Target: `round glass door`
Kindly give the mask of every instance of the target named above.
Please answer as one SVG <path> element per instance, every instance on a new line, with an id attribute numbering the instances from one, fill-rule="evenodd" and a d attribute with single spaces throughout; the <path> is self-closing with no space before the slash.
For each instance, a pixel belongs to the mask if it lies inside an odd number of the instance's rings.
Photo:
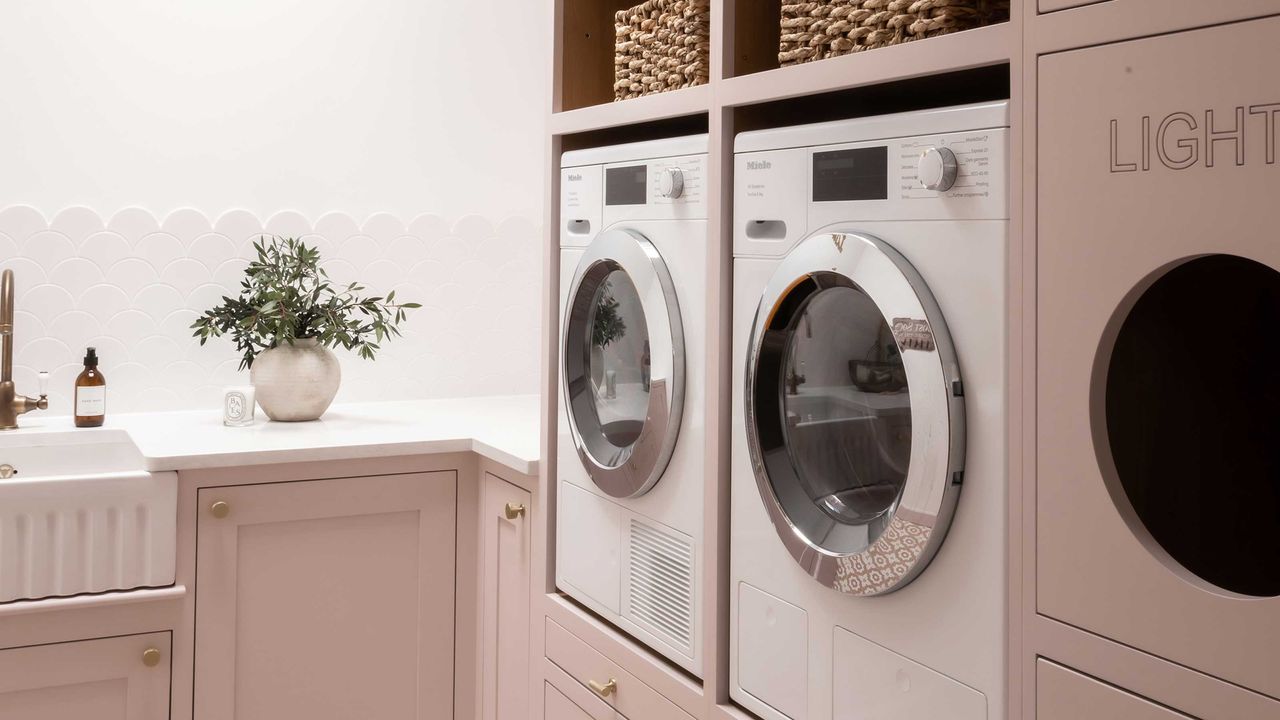
<path id="1" fill-rule="evenodd" d="M 646 492 L 659 480 L 673 452 L 678 433 L 683 399 L 683 342 L 677 301 L 668 271 L 653 244 L 634 230 L 611 230 L 600 235 L 586 249 L 573 278 L 566 311 L 563 356 L 565 398 L 573 437 L 579 456 L 594 483 L 612 497 L 633 497 Z"/>
<path id="2" fill-rule="evenodd" d="M 746 410 L 748 443 L 760 493 L 781 540 L 804 570 L 826 585 L 854 595 L 879 595 L 905 585 L 923 570 L 942 542 L 956 503 L 963 466 L 963 405 L 956 359 L 941 313 L 924 283 L 906 259 L 876 237 L 835 232 L 806 239 L 784 259 L 766 289 L 757 312 L 747 362 Z"/>

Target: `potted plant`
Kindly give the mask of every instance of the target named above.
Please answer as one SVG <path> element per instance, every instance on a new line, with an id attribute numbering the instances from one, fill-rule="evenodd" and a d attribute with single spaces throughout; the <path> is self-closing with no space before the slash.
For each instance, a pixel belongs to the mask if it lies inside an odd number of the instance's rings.
<path id="1" fill-rule="evenodd" d="M 400 335 L 399 325 L 406 319 L 406 310 L 421 307 L 416 303 L 397 303 L 394 290 L 383 297 L 360 297 L 365 288 L 356 283 L 335 287 L 322 267 L 319 250 L 297 239 L 275 237 L 254 242 L 256 258 L 247 266 L 239 297 L 223 297 L 221 304 L 205 312 L 191 327 L 202 346 L 211 338 L 228 334 L 242 353 L 240 369 L 249 368 L 258 403 L 272 421 L 303 421 L 317 419 L 328 409 L 340 385 L 340 366 L 330 348 L 340 346 L 372 361 L 384 341 Z"/>

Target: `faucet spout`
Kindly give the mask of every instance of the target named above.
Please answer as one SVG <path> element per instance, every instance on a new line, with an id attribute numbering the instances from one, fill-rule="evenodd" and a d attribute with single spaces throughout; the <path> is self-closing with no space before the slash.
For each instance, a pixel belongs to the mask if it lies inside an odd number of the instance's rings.
<path id="1" fill-rule="evenodd" d="M 13 348 L 14 300 L 14 274 L 12 269 L 5 269 L 0 275 L 0 382 L 12 382 Z"/>
<path id="2" fill-rule="evenodd" d="M 18 416 L 34 410 L 44 410 L 48 408 L 47 394 L 44 387 L 46 373 L 41 375 L 41 394 L 38 399 L 17 394 L 12 378 L 13 366 L 13 328 L 15 312 L 14 305 L 14 272 L 10 269 L 5 269 L 0 275 L 0 430 L 16 429 Z"/>

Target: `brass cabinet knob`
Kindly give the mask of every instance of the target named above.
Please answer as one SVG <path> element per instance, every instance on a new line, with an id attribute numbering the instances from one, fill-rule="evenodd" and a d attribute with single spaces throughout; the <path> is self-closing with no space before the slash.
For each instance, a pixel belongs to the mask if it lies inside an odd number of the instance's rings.
<path id="1" fill-rule="evenodd" d="M 526 511 L 524 504 L 507 503 L 505 507 L 505 517 L 509 520 L 514 520 L 524 515 Z"/>
<path id="2" fill-rule="evenodd" d="M 595 681 L 589 681 L 588 684 L 592 690 L 602 697 L 608 697 L 616 693 L 617 689 L 617 680 L 611 677 L 607 683 L 601 684 Z"/>
<path id="3" fill-rule="evenodd" d="M 210 514 L 215 518 L 221 519 L 227 517 L 230 511 L 230 507 L 228 503 L 224 501 L 215 501 L 210 505 L 209 510 Z"/>
<path id="4" fill-rule="evenodd" d="M 142 658 L 143 665 L 147 667 L 155 667 L 160 663 L 162 656 L 161 652 L 158 648 L 150 647 L 143 651 Z"/>

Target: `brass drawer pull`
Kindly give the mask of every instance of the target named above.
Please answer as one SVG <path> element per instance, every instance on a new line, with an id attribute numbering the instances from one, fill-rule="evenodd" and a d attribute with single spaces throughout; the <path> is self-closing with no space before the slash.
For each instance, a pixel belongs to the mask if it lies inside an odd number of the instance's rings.
<path id="1" fill-rule="evenodd" d="M 152 647 L 144 650 L 142 657 L 143 664 L 147 667 L 155 667 L 160 663 L 162 655 L 159 649 Z"/>
<path id="2" fill-rule="evenodd" d="M 505 507 L 505 517 L 509 520 L 514 520 L 525 515 L 526 509 L 523 504 L 507 503 Z"/>
<path id="3" fill-rule="evenodd" d="M 608 682 L 603 685 L 595 681 L 589 681 L 588 684 L 593 691 L 602 697 L 606 698 L 617 693 L 617 680 L 611 677 Z"/>
<path id="4" fill-rule="evenodd" d="M 224 501 L 216 501 L 210 505 L 209 511 L 212 516 L 219 519 L 225 518 L 229 515 L 230 507 L 228 503 Z"/>

